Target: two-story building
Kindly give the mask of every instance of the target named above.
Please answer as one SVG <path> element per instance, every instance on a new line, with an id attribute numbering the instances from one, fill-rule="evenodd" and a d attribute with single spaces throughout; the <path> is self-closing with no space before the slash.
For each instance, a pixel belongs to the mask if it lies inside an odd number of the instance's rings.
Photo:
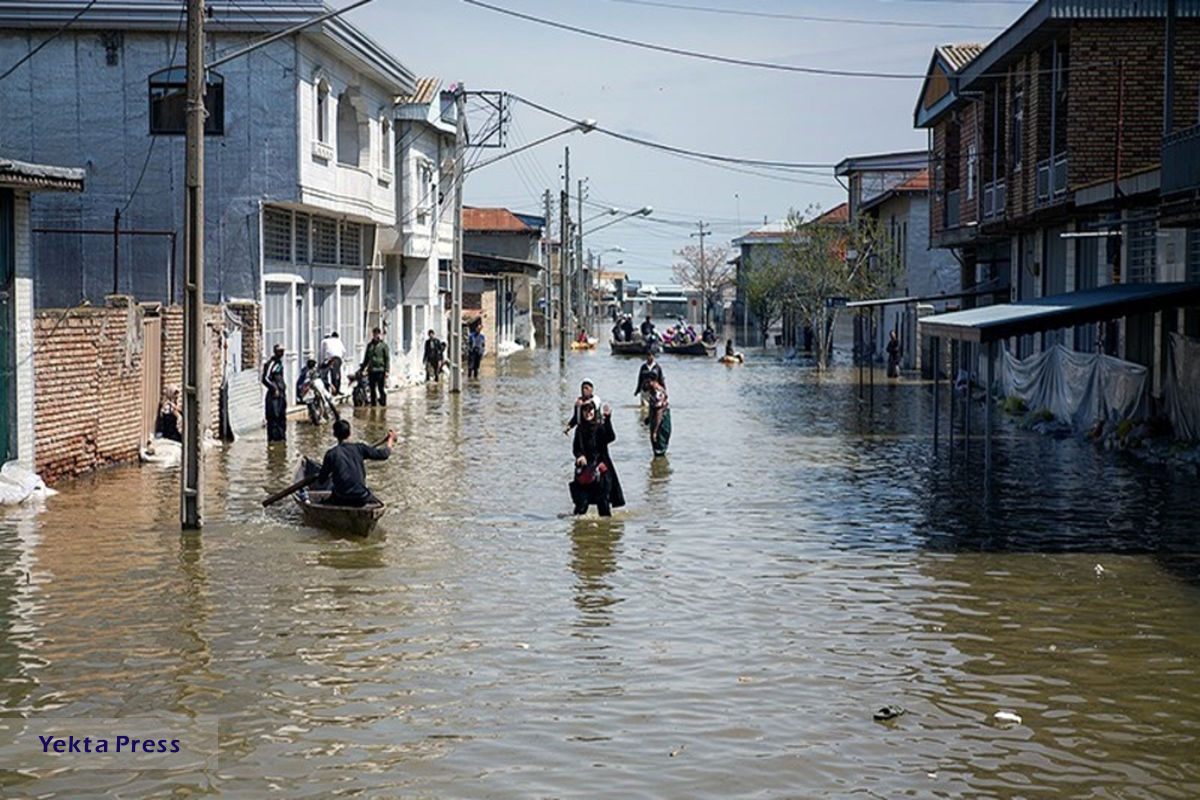
<path id="1" fill-rule="evenodd" d="M 313 356 L 323 335 L 338 329 L 353 361 L 364 346 L 367 310 L 378 302 L 366 294 L 383 266 L 379 233 L 396 225 L 393 112 L 395 97 L 413 93 L 413 74 L 348 20 L 336 17 L 263 46 L 207 72 L 205 165 L 206 253 L 204 296 L 207 302 L 249 301 L 261 305 L 261 354 L 278 344 L 285 346 L 289 385 L 304 358 Z M 0 106 L 6 110 L 0 149 L 18 158 L 84 166 L 87 188 L 82 194 L 36 196 L 30 206 L 33 228 L 92 229 L 118 226 L 129 229 L 176 232 L 182 239 L 185 91 L 183 6 L 179 3 L 101 0 L 91 5 L 84 1 L 10 5 L 0 10 L 0 62 L 13 63 L 43 41 L 42 48 L 0 83 Z M 119 269 L 114 269 L 113 238 L 80 233 L 41 233 L 32 242 L 38 307 L 66 307 L 115 293 L 171 305 L 181 299 L 180 280 L 163 238 L 121 238 Z M 319 0 L 212 2 L 205 20 L 207 58 L 211 61 L 269 33 L 306 21 L 329 9 Z"/>
<path id="2" fill-rule="evenodd" d="M 974 44 L 937 47 L 918 101 L 914 124 L 929 129 L 933 184 L 931 227 L 933 243 L 957 251 L 964 265 L 964 286 L 1008 281 L 1013 302 L 1121 283 L 1181 281 L 1193 271 L 1200 252 L 1185 232 L 1158 226 L 1160 188 L 1173 179 L 1161 169 L 1163 137 L 1165 3 L 1116 3 L 1109 0 L 1039 0 L 985 48 Z M 1179 314 L 1135 314 L 1103 325 L 1088 324 L 1016 339 L 1016 350 L 1022 357 L 1058 341 L 1081 351 L 1101 350 L 1156 369 L 1161 365 L 1163 335 L 1177 327 Z M 1200 85 L 1200 2 L 1178 1 L 1178 54 L 1173 100 L 1178 120 L 1196 120 Z"/>
<path id="3" fill-rule="evenodd" d="M 463 209 L 464 315 L 473 317 L 463 322 L 467 324 L 479 318 L 493 354 L 506 355 L 518 349 L 534 347 L 533 284 L 542 277 L 541 244 L 545 219 L 539 216 L 515 213 L 503 208 L 467 208 Z"/>
<path id="4" fill-rule="evenodd" d="M 921 150 L 871 155 L 846 158 L 835 167 L 835 174 L 846 181 L 848 188 L 849 217 L 852 224 L 864 216 L 877 221 L 886 233 L 897 256 L 900 280 L 886 292 L 889 297 L 932 298 L 945 295 L 957 297 L 961 287 L 959 262 L 950 251 L 932 246 L 930 228 L 928 151 Z M 890 332 L 896 331 L 901 345 L 902 367 L 914 369 L 919 361 L 916 325 L 917 306 L 898 302 L 881 306 L 879 324 L 862 325 L 856 338 L 862 343 L 869 336 L 874 344 L 868 351 L 878 356 L 883 355 Z M 925 300 L 935 310 L 944 310 L 945 301 Z M 862 320 L 873 323 L 877 317 L 873 314 Z"/>

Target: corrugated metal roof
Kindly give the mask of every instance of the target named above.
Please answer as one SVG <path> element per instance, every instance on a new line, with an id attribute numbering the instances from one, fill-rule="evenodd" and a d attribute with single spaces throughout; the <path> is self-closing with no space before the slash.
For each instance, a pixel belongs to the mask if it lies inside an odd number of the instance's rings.
<path id="1" fill-rule="evenodd" d="M 84 169 L 35 164 L 0 157 L 0 186 L 18 186 L 23 188 L 68 191 L 82 191 L 84 187 Z"/>
<path id="2" fill-rule="evenodd" d="M 950 68 L 956 72 L 968 64 L 983 51 L 984 45 L 980 43 L 959 43 L 942 45 L 936 48 L 938 53 Z"/>
<path id="3" fill-rule="evenodd" d="M 397 104 L 417 104 L 426 105 L 431 103 L 438 97 L 441 80 L 433 77 L 421 77 L 416 79 L 414 91 L 411 95 L 397 97 Z"/>

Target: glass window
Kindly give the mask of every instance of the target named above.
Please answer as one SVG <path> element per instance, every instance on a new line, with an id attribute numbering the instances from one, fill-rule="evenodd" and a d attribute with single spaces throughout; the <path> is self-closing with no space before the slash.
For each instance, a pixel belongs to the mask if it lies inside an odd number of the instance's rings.
<path id="1" fill-rule="evenodd" d="M 384 118 L 381 122 L 381 169 L 390 171 L 393 168 L 391 163 L 392 157 L 391 125 L 390 120 Z"/>
<path id="2" fill-rule="evenodd" d="M 317 99 L 315 117 L 317 141 L 324 143 L 328 143 L 329 138 L 328 131 L 328 106 L 329 86 L 328 82 L 322 80 L 317 83 Z"/>
<path id="3" fill-rule="evenodd" d="M 149 132 L 153 135 L 184 135 L 186 130 L 186 96 L 187 92 L 186 69 L 182 67 L 173 67 L 153 73 L 149 79 Z M 204 95 L 204 104 L 207 115 L 204 128 L 206 135 L 224 135 L 223 112 L 224 101 L 222 76 L 209 70 Z"/>
<path id="4" fill-rule="evenodd" d="M 285 209 L 266 207 L 263 213 L 263 255 L 266 260 L 287 262 L 291 262 L 292 256 L 291 248 L 292 240 L 292 213 Z"/>
<path id="5" fill-rule="evenodd" d="M 1014 92 L 1012 103 L 1011 148 L 1014 168 L 1018 168 L 1022 165 L 1023 149 L 1024 96 L 1023 88 L 1019 87 Z"/>
<path id="6" fill-rule="evenodd" d="M 361 226 L 356 223 L 346 222 L 341 224 L 340 253 L 340 264 L 346 266 L 360 266 L 362 262 L 362 247 Z"/>
<path id="7" fill-rule="evenodd" d="M 337 110 L 337 159 L 339 163 L 351 166 L 360 166 L 360 150 L 358 116 L 348 92 L 344 92 L 338 97 Z"/>
<path id="8" fill-rule="evenodd" d="M 312 216 L 312 262 L 316 264 L 337 265 L 337 221 L 328 217 Z"/>
<path id="9" fill-rule="evenodd" d="M 1152 217 L 1132 220 L 1127 223 L 1127 243 L 1128 283 L 1151 283 L 1155 281 L 1157 248 L 1157 221 Z"/>
<path id="10" fill-rule="evenodd" d="M 1200 229 L 1194 228 L 1190 228 L 1187 232 L 1187 280 L 1200 282 Z"/>
<path id="11" fill-rule="evenodd" d="M 294 255 L 296 263 L 310 263 L 310 219 L 309 215 L 297 212 L 294 216 Z"/>

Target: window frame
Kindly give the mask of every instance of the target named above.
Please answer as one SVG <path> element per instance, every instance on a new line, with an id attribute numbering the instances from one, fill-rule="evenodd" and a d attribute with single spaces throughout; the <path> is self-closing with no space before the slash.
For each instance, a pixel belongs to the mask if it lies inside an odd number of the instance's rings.
<path id="1" fill-rule="evenodd" d="M 174 66 L 161 69 L 151 73 L 147 80 L 148 124 L 149 134 L 154 136 L 165 135 L 186 136 L 186 94 L 187 90 L 186 67 Z M 221 136 L 225 135 L 224 94 L 224 77 L 214 70 L 206 70 L 205 77 L 204 107 L 206 112 L 204 127 L 205 136 Z M 181 114 L 178 124 L 163 124 L 163 117 Z M 165 111 L 159 110 L 162 103 L 172 103 Z M 178 108 L 172 101 L 178 98 Z"/>

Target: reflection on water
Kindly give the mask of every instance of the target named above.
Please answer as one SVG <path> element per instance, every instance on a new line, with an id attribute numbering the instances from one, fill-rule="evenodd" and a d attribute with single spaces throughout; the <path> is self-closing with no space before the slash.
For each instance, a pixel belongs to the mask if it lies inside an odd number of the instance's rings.
<path id="1" fill-rule="evenodd" d="M 674 427 L 669 457 L 654 459 L 630 389 L 639 363 L 590 352 L 573 354 L 561 376 L 552 354 L 521 354 L 491 366 L 455 400 L 434 386 L 396 394 L 387 408 L 349 410 L 357 438 L 373 442 L 394 426 L 402 440 L 390 461 L 369 466 L 370 483 L 390 507 L 371 538 L 339 538 L 307 526 L 292 503 L 261 508 L 265 488 L 287 485 L 298 458 L 329 446 L 327 432 L 293 424 L 286 445 L 271 447 L 257 434 L 211 454 L 205 530 L 179 534 L 176 474 L 131 466 L 68 484 L 39 514 L 0 510 L 0 714 L 111 717 L 159 710 L 221 717 L 221 769 L 203 778 L 165 774 L 0 774 L 4 796 L 82 796 L 107 791 L 134 798 L 201 790 L 234 796 L 675 797 L 779 796 L 946 797 L 1192 797 L 1200 795 L 1199 567 L 1195 478 L 1152 472 L 1074 441 L 1051 441 L 999 427 L 993 491 L 981 497 L 981 450 L 930 453 L 928 387 L 907 383 L 877 386 L 873 404 L 859 401 L 852 372 L 821 377 L 760 358 L 731 370 L 704 360 L 665 359 Z M 560 432 L 583 377 L 614 407 L 614 457 L 629 503 L 611 519 L 569 516 L 570 439 Z M 909 713 L 883 726 L 870 713 L 884 704 L 902 704 Z M 1021 715 L 1022 725 L 1001 728 L 992 716 L 1002 708 Z"/>

